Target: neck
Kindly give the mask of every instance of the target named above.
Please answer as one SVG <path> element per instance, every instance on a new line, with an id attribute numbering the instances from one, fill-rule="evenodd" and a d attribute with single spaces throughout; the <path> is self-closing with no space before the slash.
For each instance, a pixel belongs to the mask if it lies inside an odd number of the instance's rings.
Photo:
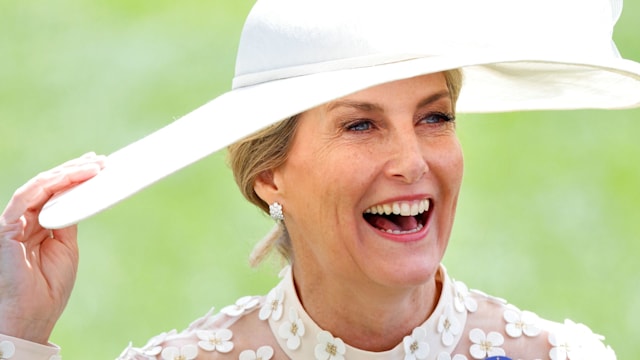
<path id="1" fill-rule="evenodd" d="M 414 287 L 392 288 L 364 283 L 354 284 L 352 280 L 344 281 L 335 278 L 319 277 L 314 273 L 312 278 L 305 271 L 294 266 L 294 279 L 300 301 L 311 318 L 323 329 L 331 332 L 333 336 L 341 338 L 345 343 L 362 350 L 379 352 L 391 349 L 400 343 L 405 336 L 410 334 L 414 328 L 423 323 L 434 310 L 441 292 L 441 282 L 437 281 L 435 273 L 426 283 Z"/>

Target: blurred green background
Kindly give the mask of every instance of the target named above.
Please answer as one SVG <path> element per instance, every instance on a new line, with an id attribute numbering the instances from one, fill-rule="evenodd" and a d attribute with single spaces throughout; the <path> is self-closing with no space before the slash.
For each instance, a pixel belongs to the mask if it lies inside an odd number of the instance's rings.
<path id="1" fill-rule="evenodd" d="M 554 320 L 572 318 L 605 335 L 621 359 L 639 359 L 640 311 L 640 209 L 640 110 L 540 112 L 459 117 L 459 132 L 466 154 L 466 172 L 458 216 L 445 262 L 455 278 Z M 0 11 L 0 203 L 6 203 L 15 189 L 36 173 L 90 150 L 107 154 L 155 130 L 229 88 L 241 24 L 253 0 L 180 1 L 158 0 L 56 0 L 52 1 L 1 1 Z M 65 359 L 114 359 L 130 341 L 140 346 L 156 333 L 185 326 L 213 306 L 219 308 L 246 294 L 262 294 L 276 282 L 277 262 L 250 270 L 246 260 L 253 243 L 269 229 L 270 221 L 242 199 L 225 164 L 223 153 L 216 154 L 174 175 L 113 208 L 80 224 L 81 266 L 75 292 L 51 340 L 62 346 Z M 615 37 L 624 56 L 640 61 L 640 0 L 627 0 Z"/>

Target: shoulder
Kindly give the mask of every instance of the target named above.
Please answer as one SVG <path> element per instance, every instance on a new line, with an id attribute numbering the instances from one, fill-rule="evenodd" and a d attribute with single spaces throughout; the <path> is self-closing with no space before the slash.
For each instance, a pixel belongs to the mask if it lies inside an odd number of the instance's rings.
<path id="1" fill-rule="evenodd" d="M 474 350 L 479 353 L 480 349 L 494 347 L 495 354 L 509 357 L 515 360 L 521 359 L 584 360 L 588 359 L 611 360 L 616 360 L 615 352 L 603 343 L 604 337 L 593 333 L 586 325 L 567 320 L 561 323 L 541 318 L 533 312 L 520 309 L 503 299 L 492 296 L 477 290 L 469 290 L 464 283 L 457 281 L 453 283 L 457 294 L 456 305 L 465 308 L 467 312 L 467 322 L 464 331 L 468 333 L 463 342 L 474 359 Z"/>
<path id="2" fill-rule="evenodd" d="M 138 360 L 161 359 L 166 360 L 183 359 L 187 360 L 198 359 L 238 359 L 242 351 L 258 351 L 262 347 L 270 347 L 272 335 L 268 323 L 259 319 L 257 310 L 264 304 L 264 297 L 258 296 L 248 296 L 240 298 L 235 304 L 223 308 L 217 314 L 213 309 L 202 317 L 194 321 L 184 330 L 179 333 L 175 330 L 157 335 L 148 341 L 146 345 L 139 348 L 129 345 L 118 358 L 118 360 Z"/>

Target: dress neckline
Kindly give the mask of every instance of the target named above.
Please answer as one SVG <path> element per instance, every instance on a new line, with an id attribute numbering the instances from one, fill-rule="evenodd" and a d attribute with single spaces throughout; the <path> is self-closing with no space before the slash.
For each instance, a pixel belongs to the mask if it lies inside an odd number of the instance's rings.
<path id="1" fill-rule="evenodd" d="M 454 285 L 447 275 L 445 268 L 441 265 L 436 276 L 443 286 L 440 297 L 434 310 L 427 320 L 417 327 L 392 349 L 381 352 L 372 352 L 356 348 L 345 343 L 317 325 L 304 309 L 296 293 L 291 267 L 283 269 L 283 280 L 267 296 L 262 316 L 269 318 L 269 326 L 280 347 L 290 358 L 321 359 L 376 360 L 401 359 L 416 359 L 435 360 L 443 353 L 451 354 L 460 340 L 466 323 L 467 310 L 455 304 L 456 300 L 461 300 Z"/>

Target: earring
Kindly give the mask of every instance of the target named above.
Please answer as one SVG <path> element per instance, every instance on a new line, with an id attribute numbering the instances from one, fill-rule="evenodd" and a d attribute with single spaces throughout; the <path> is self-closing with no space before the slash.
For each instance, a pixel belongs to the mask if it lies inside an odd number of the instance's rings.
<path id="1" fill-rule="evenodd" d="M 271 218 L 277 222 L 282 221 L 284 220 L 284 216 L 282 210 L 282 206 L 279 202 L 275 202 L 269 205 L 269 211 Z"/>

